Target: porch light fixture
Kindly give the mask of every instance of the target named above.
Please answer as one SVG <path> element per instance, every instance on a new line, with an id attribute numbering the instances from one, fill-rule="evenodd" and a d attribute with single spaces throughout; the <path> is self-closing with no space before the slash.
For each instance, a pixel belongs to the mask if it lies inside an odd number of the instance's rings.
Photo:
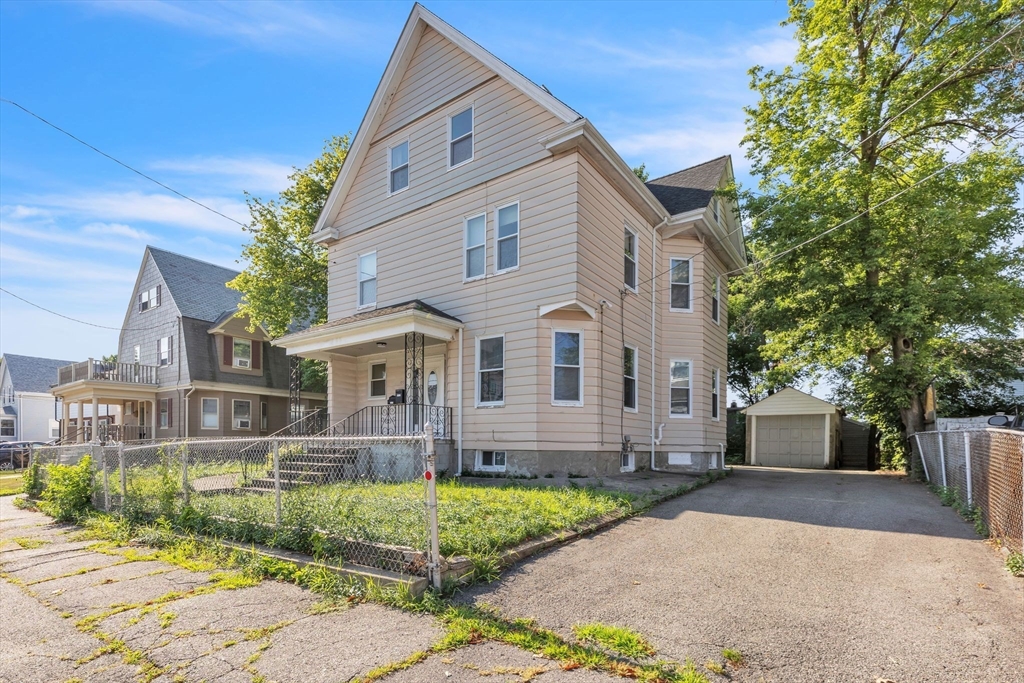
<path id="1" fill-rule="evenodd" d="M 375 344 L 380 348 L 386 348 L 388 343 L 383 341 L 379 341 Z"/>

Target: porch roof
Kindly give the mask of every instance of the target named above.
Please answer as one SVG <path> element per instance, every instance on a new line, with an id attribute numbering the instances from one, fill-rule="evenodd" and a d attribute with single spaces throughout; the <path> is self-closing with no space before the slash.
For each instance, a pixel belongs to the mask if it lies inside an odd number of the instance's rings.
<path id="1" fill-rule="evenodd" d="M 286 335 L 273 341 L 274 345 L 284 347 L 289 355 L 299 355 L 312 358 L 324 357 L 333 352 L 343 352 L 359 345 L 396 337 L 412 332 L 422 334 L 426 337 L 442 341 L 450 341 L 464 324 L 461 320 L 419 300 L 411 301 L 374 309 L 312 327 L 302 331 Z"/>

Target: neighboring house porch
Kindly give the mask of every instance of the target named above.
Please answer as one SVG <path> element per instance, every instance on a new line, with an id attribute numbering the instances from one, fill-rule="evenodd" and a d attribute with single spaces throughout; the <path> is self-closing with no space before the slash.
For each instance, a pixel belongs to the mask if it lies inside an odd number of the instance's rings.
<path id="1" fill-rule="evenodd" d="M 157 397 L 157 367 L 138 363 L 106 362 L 90 359 L 58 368 L 57 383 L 50 391 L 63 402 L 62 440 L 66 442 L 83 442 L 97 440 L 133 441 L 153 438 L 160 408 Z M 90 415 L 101 417 L 87 421 L 79 419 L 72 423 L 71 404 L 77 404 L 77 416 L 86 415 L 86 405 L 91 405 Z M 102 421 L 100 406 L 107 406 L 107 421 Z M 116 407 L 121 418 L 119 424 L 109 407 Z"/>

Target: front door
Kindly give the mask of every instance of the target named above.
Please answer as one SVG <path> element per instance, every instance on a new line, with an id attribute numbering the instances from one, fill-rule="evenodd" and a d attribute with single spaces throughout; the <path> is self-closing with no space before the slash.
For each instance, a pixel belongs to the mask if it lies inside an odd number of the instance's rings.
<path id="1" fill-rule="evenodd" d="M 443 433 L 445 427 L 444 412 L 445 401 L 444 392 L 444 366 L 443 357 L 428 358 L 425 365 L 424 388 L 425 420 L 433 423 L 435 436 L 440 437 L 448 436 Z"/>

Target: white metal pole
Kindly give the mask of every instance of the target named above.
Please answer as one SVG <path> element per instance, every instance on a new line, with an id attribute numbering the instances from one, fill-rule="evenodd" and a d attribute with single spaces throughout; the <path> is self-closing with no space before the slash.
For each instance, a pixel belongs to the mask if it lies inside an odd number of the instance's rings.
<path id="1" fill-rule="evenodd" d="M 430 538 L 430 554 L 428 565 L 433 587 L 440 590 L 442 586 L 441 565 L 437 506 L 435 453 L 432 424 L 427 424 L 424 435 L 424 441 L 426 460 L 426 470 L 424 474 L 427 486 L 427 507 Z"/>
<path id="2" fill-rule="evenodd" d="M 724 470 L 726 469 L 724 452 L 725 448 L 724 444 L 720 442 L 719 444 L 720 448 L 720 469 Z"/>
<path id="3" fill-rule="evenodd" d="M 929 473 L 921 444 L 919 432 L 915 432 L 914 436 L 918 446 L 918 451 L 926 477 L 927 482 L 931 482 L 931 479 Z"/>
<path id="4" fill-rule="evenodd" d="M 188 507 L 190 500 L 188 474 L 188 458 L 189 454 L 187 441 L 182 446 L 182 481 L 184 504 Z"/>
<path id="5" fill-rule="evenodd" d="M 274 475 L 275 497 L 275 521 L 277 526 L 281 526 L 282 518 L 281 485 L 280 474 L 279 449 L 279 442 L 275 439 L 273 442 L 273 463 Z"/>
<path id="6" fill-rule="evenodd" d="M 122 440 L 118 445 L 119 473 L 121 489 L 121 505 L 123 507 L 127 493 L 126 486 L 126 470 L 124 452 L 124 444 Z"/>
<path id="7" fill-rule="evenodd" d="M 101 446 L 99 456 L 100 454 L 99 460 L 102 471 L 103 490 L 104 498 L 104 511 L 109 512 L 110 510 L 109 487 L 109 480 L 108 473 L 105 461 L 105 448 Z"/>
<path id="8" fill-rule="evenodd" d="M 936 432 L 938 440 L 940 463 L 942 478 L 942 483 L 943 487 L 947 487 L 947 478 L 944 454 L 943 436 L 943 432 L 939 431 Z"/>
<path id="9" fill-rule="evenodd" d="M 970 432 L 966 431 L 964 433 L 965 451 L 966 475 L 967 499 L 968 506 L 973 505 L 972 484 L 971 456 L 970 439 Z"/>

